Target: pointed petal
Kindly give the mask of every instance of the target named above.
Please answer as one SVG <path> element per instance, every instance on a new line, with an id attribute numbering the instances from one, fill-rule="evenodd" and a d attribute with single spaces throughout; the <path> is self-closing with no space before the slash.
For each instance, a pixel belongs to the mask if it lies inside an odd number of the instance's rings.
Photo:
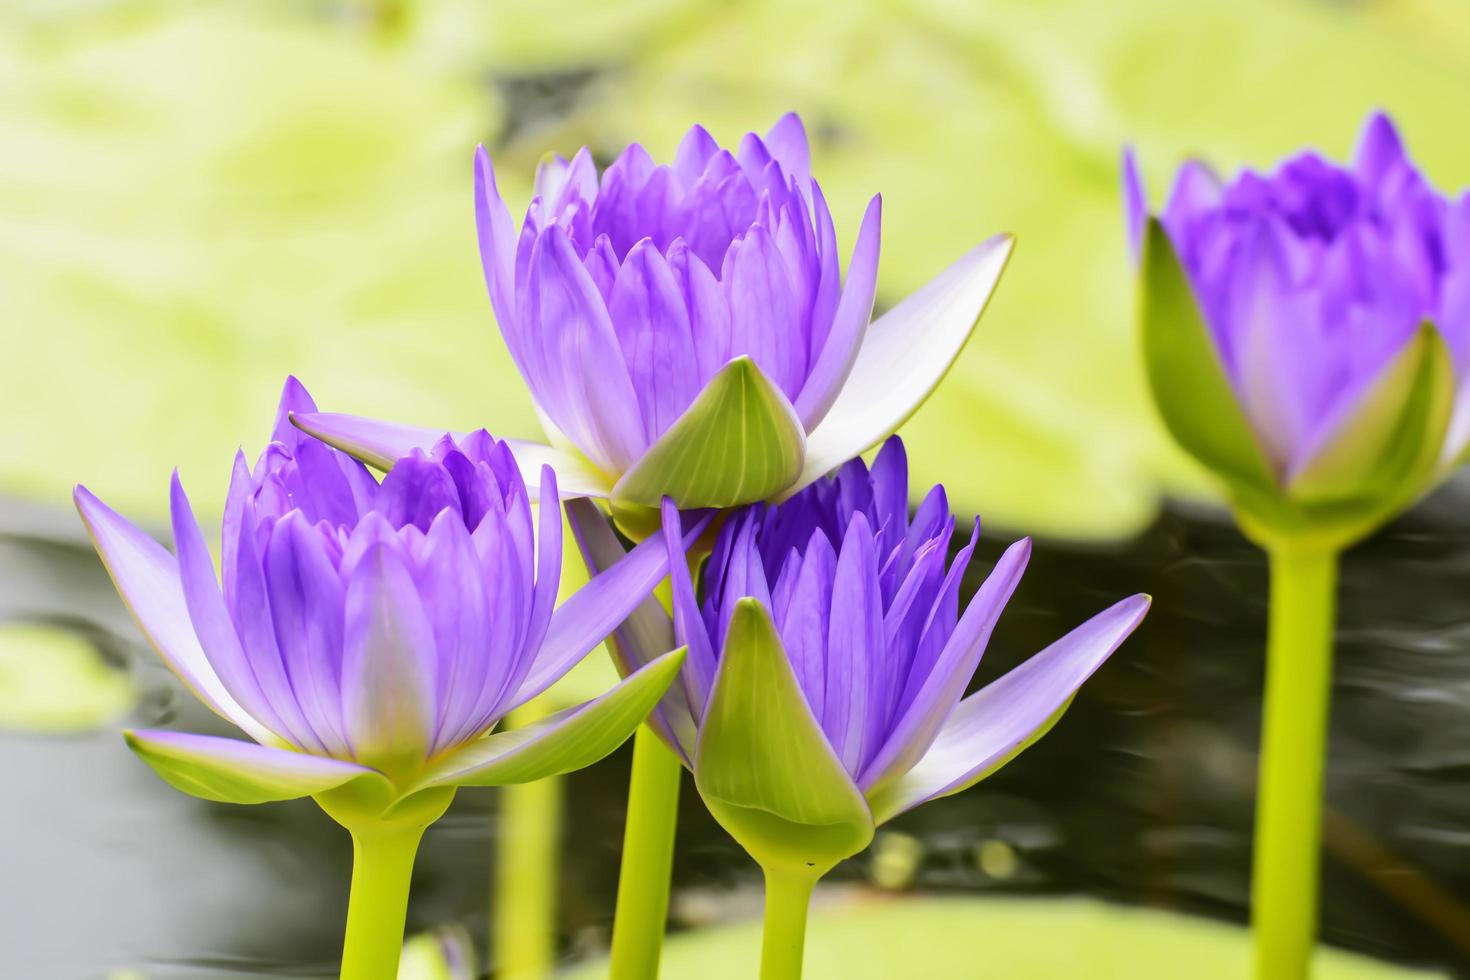
<path id="1" fill-rule="evenodd" d="M 355 758 L 383 763 L 399 763 L 425 758 L 436 728 L 434 660 L 436 656 L 433 633 L 405 562 L 389 543 L 371 543 L 356 564 L 347 588 L 341 687 L 343 718 Z"/>
<path id="2" fill-rule="evenodd" d="M 773 125 L 766 136 L 764 142 L 771 155 L 778 161 L 786 175 L 797 180 L 799 186 L 805 188 L 810 180 L 810 155 L 807 135 L 799 114 L 789 111 Z"/>
<path id="3" fill-rule="evenodd" d="M 671 500 L 665 497 L 662 509 L 663 536 L 668 550 L 670 593 L 670 602 L 676 639 L 688 649 L 685 672 L 688 701 L 697 722 L 713 681 L 716 665 L 714 649 L 698 605 L 682 530 L 682 516 Z"/>
<path id="4" fill-rule="evenodd" d="M 190 795 L 217 802 L 252 804 L 300 798 L 331 790 L 359 778 L 381 781 L 388 790 L 387 780 L 375 770 L 350 762 L 270 747 L 234 739 L 161 730 L 124 731 L 127 744 L 169 784 Z"/>
<path id="5" fill-rule="evenodd" d="M 613 632 L 651 593 L 668 572 L 668 552 L 662 536 L 653 536 L 644 541 L 607 569 L 597 574 L 556 610 L 533 667 L 507 707 L 523 703 L 545 690 Z M 697 538 L 710 521 L 707 517 L 697 522 L 686 536 L 686 546 Z"/>
<path id="6" fill-rule="evenodd" d="M 536 547 L 538 553 L 535 580 L 531 588 L 531 607 L 527 629 L 512 671 L 504 678 L 504 688 L 497 693 L 491 712 L 479 721 L 485 730 L 491 727 L 512 708 L 535 695 L 521 695 L 527 676 L 535 672 L 546 651 L 555 615 L 553 611 L 560 586 L 562 550 L 562 521 L 555 477 L 549 471 L 542 475 L 539 505 L 539 530 Z M 574 658 L 568 660 L 565 669 L 569 669 L 602 640 L 598 637 Z"/>
<path id="7" fill-rule="evenodd" d="M 1055 722 L 1080 687 L 1140 623 L 1151 602 L 1147 595 L 1135 595 L 1110 607 L 1030 659 L 961 702 L 929 750 L 909 772 L 870 795 L 875 817 L 881 823 L 928 800 L 963 790 L 998 769 L 1044 733 Z"/>
<path id="8" fill-rule="evenodd" d="M 483 144 L 475 152 L 475 207 L 478 243 L 486 283 L 494 312 L 508 346 L 520 367 L 520 356 L 515 322 L 514 273 L 515 253 L 517 236 L 511 216 L 498 190 L 492 162 Z"/>
<path id="9" fill-rule="evenodd" d="M 1132 146 L 1125 146 L 1122 158 L 1122 178 L 1127 238 L 1131 257 L 1136 264 L 1140 261 L 1144 236 L 1149 215 L 1147 197 Z"/>
<path id="10" fill-rule="evenodd" d="M 137 624 L 164 661 L 192 693 L 215 712 L 263 744 L 274 740 L 270 732 L 250 715 L 226 689 L 205 654 L 194 631 L 182 587 L 177 559 L 170 553 L 80 485 L 74 490 L 74 501 L 102 562 Z"/>
<path id="11" fill-rule="evenodd" d="M 805 445 L 803 430 L 789 401 L 748 357 L 732 359 L 705 387 L 685 412 L 616 483 L 612 495 L 618 502 L 658 509 L 662 497 L 671 496 L 681 509 L 734 506 L 765 499 L 778 493 L 800 474 Z"/>
<path id="12" fill-rule="evenodd" d="M 684 655 L 680 649 L 655 659 L 601 696 L 527 727 L 485 736 L 458 749 L 436 764 L 416 789 L 434 786 L 486 786 L 528 782 L 579 769 L 596 763 L 620 746 L 642 723 L 677 674 Z"/>
<path id="13" fill-rule="evenodd" d="M 650 442 L 675 422 L 699 393 L 699 377 L 689 314 L 673 272 L 650 238 L 641 240 L 628 253 L 617 275 L 607 307 L 618 337 L 633 385 L 637 392 L 645 436 Z"/>
<path id="14" fill-rule="evenodd" d="M 858 356 L 871 316 L 875 297 L 881 238 L 881 196 L 875 196 L 868 205 L 849 264 L 847 278 L 826 340 L 795 402 L 795 407 L 807 432 L 815 431 L 838 396 Z"/>
<path id="15" fill-rule="evenodd" d="M 417 449 L 428 450 L 447 435 L 455 442 L 465 439 L 465 434 L 402 424 L 337 413 L 292 414 L 291 421 L 301 430 L 381 471 L 388 471 L 397 460 Z M 550 465 L 557 474 L 560 492 L 563 497 L 582 496 L 607 497 L 611 484 L 591 464 L 569 452 L 539 443 L 514 439 L 504 439 L 514 455 L 529 492 L 538 492 L 541 466 Z"/>
<path id="16" fill-rule="evenodd" d="M 238 702 L 252 716 L 279 736 L 285 737 L 289 731 L 269 698 L 265 695 L 247 658 L 215 577 L 213 561 L 176 470 L 171 481 L 170 505 L 173 531 L 185 601 L 195 632 L 217 676 Z"/>
<path id="17" fill-rule="evenodd" d="M 315 736 L 330 755 L 349 755 L 349 742 L 343 722 L 340 693 L 340 665 L 342 661 L 344 592 L 340 576 L 327 554 L 318 530 L 296 510 L 275 524 L 264 552 L 265 578 L 276 642 L 288 675 L 295 701 Z"/>
<path id="18" fill-rule="evenodd" d="M 698 790 L 715 818 L 761 865 L 823 870 L 867 846 L 873 835 L 873 819 L 867 805 L 809 709 L 766 608 L 752 598 L 741 599 L 734 613 L 698 741 L 694 770 Z"/>
<path id="19" fill-rule="evenodd" d="M 908 771 L 927 751 L 955 709 L 978 666 L 995 624 L 1022 577 L 1031 551 L 1031 539 L 1025 538 L 1009 546 L 974 596 L 936 662 L 891 730 L 887 742 L 860 777 L 859 783 L 868 793 L 887 779 Z"/>
<path id="20" fill-rule="evenodd" d="M 914 413 L 946 374 L 973 331 L 1011 254 L 1013 238 L 1002 234 L 981 243 L 869 326 L 851 371 L 823 421 L 809 435 L 806 460 L 799 479 L 783 495 L 787 498 L 824 474 L 883 440 Z"/>
<path id="21" fill-rule="evenodd" d="M 620 674 L 626 677 L 677 645 L 672 621 L 656 595 L 649 595 L 605 641 Z M 595 577 L 622 560 L 627 554 L 605 515 L 588 499 L 568 501 L 566 513 L 589 573 Z M 696 734 L 694 717 L 684 684 L 674 683 L 648 719 L 650 725 L 687 766 L 691 766 Z"/>
<path id="22" fill-rule="evenodd" d="M 1407 156 L 1401 139 L 1391 119 L 1382 110 L 1372 114 L 1363 129 L 1355 156 L 1356 167 L 1363 179 L 1370 183 L 1377 183 L 1393 168 L 1406 162 Z"/>
<path id="23" fill-rule="evenodd" d="M 277 412 L 272 431 L 271 441 L 282 444 L 292 451 L 296 448 L 299 435 L 288 421 L 292 413 L 308 413 L 317 411 L 317 405 L 303 384 L 293 375 L 289 375 L 284 383 L 278 402 Z"/>
<path id="24" fill-rule="evenodd" d="M 607 472 L 620 472 L 634 462 L 647 444 L 638 410 L 638 402 L 606 304 L 562 225 L 552 224 L 537 238 L 531 253 L 527 283 L 518 294 L 523 327 L 538 344 L 545 384 L 535 391 L 537 403 L 582 452 Z"/>

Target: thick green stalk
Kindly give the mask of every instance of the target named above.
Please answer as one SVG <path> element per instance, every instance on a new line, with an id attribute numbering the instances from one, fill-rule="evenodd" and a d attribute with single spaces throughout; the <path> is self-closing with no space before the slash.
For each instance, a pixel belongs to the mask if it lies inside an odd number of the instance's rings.
<path id="1" fill-rule="evenodd" d="M 801 977 L 808 909 L 812 892 L 819 876 L 814 874 L 767 868 L 765 872 L 765 905 L 760 980 L 797 980 Z"/>
<path id="2" fill-rule="evenodd" d="M 627 813 L 611 951 L 610 980 L 651 980 L 656 979 L 667 917 L 679 791 L 682 774 L 682 764 L 646 723 L 635 734 Z"/>
<path id="3" fill-rule="evenodd" d="M 341 980 L 395 980 L 402 948 L 412 867 L 424 827 L 401 828 L 386 825 L 378 828 L 369 827 L 353 831 L 354 860 L 341 969 Z"/>
<path id="4" fill-rule="evenodd" d="M 1269 548 L 1271 575 L 1265 700 L 1258 786 L 1252 887 L 1255 977 L 1259 980 L 1304 980 L 1308 975 L 1316 936 L 1319 859 L 1338 553 L 1332 548 L 1279 544 Z"/>
<path id="5" fill-rule="evenodd" d="M 496 975 L 507 980 L 541 980 L 551 975 L 555 960 L 556 904 L 559 870 L 558 849 L 562 819 L 563 780 L 558 776 L 501 787 L 492 912 L 492 953 L 498 966 Z M 540 720 L 555 710 L 548 698 L 540 698 L 512 712 L 509 728 L 520 728 Z"/>

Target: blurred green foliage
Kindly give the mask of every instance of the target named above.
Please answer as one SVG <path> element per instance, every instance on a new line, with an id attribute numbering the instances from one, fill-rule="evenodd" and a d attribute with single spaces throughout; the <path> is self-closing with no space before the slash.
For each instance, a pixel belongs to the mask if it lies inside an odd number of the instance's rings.
<path id="1" fill-rule="evenodd" d="M 887 202 L 880 303 L 891 304 L 975 241 L 1001 229 L 1019 234 L 1019 250 L 975 339 L 935 399 L 906 427 L 917 484 L 944 480 L 959 508 L 1015 529 L 1098 538 L 1126 535 L 1151 519 L 1160 489 L 1200 494 L 1204 480 L 1167 442 L 1142 387 L 1116 184 L 1119 146 L 1134 142 L 1159 200 L 1177 160 L 1196 151 L 1228 166 L 1269 162 L 1303 143 L 1346 154 L 1367 110 L 1382 105 L 1399 118 L 1414 153 L 1444 187 L 1470 183 L 1470 138 L 1455 124 L 1470 92 L 1470 28 L 1452 0 L 1342 4 L 1325 0 L 1086 3 L 1081 0 L 879 0 L 834 4 L 812 0 L 644 0 L 610 5 L 553 0 L 261 4 L 20 0 L 0 16 L 0 304 L 7 326 L 0 378 L 8 450 L 0 461 L 0 490 L 57 499 L 79 477 L 126 512 L 161 515 L 167 471 L 177 463 L 203 511 L 218 510 L 234 446 L 258 450 L 282 376 L 297 372 L 326 407 L 447 426 L 486 425 L 501 435 L 534 435 L 536 420 L 495 330 L 478 271 L 470 204 L 470 149 L 488 143 L 512 200 L 524 200 L 536 158 L 587 143 L 606 158 L 633 137 L 665 156 L 695 120 L 729 141 L 795 107 L 808 119 L 816 162 L 848 248 L 866 196 L 881 189 Z"/>

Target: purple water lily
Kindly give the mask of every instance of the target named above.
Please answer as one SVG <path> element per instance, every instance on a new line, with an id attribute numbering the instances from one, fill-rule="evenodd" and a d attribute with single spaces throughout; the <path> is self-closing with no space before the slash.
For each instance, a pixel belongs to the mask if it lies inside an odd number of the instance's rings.
<path id="1" fill-rule="evenodd" d="M 1001 235 L 973 249 L 928 285 L 871 325 L 879 253 L 880 199 L 869 202 L 844 277 L 833 221 L 820 187 L 810 174 L 807 135 L 797 115 L 787 115 L 764 138 L 748 133 L 734 153 L 720 148 L 702 126 L 689 130 L 670 164 L 658 164 L 635 142 L 599 175 L 586 147 L 569 160 L 551 156 L 538 171 L 533 199 L 517 232 L 483 147 L 476 157 L 476 212 L 486 281 L 500 330 L 557 447 L 540 447 L 534 460 L 552 462 L 566 490 L 612 499 L 617 507 L 655 509 L 666 494 L 684 507 L 726 507 L 790 493 L 886 437 L 922 403 L 966 341 L 1010 254 L 1010 237 Z M 372 463 L 392 459 L 434 432 L 335 414 L 298 418 L 304 428 Z"/>
<path id="2" fill-rule="evenodd" d="M 1465 383 L 1470 364 L 1470 195 L 1452 202 L 1433 188 L 1410 160 L 1389 118 L 1379 113 L 1368 121 L 1352 165 L 1341 166 L 1308 151 L 1287 160 L 1270 176 L 1246 170 L 1227 184 L 1197 160 L 1183 165 L 1159 220 L 1196 299 L 1211 341 L 1256 447 L 1234 452 L 1235 471 L 1257 467 L 1244 454 L 1259 455 L 1271 480 L 1289 495 L 1341 500 L 1402 463 L 1384 461 L 1422 440 L 1431 469 L 1459 457 L 1470 437 L 1470 400 Z M 1157 371 L 1165 419 L 1188 447 L 1218 471 L 1219 452 L 1198 444 L 1220 436 L 1192 437 L 1184 409 L 1172 408 L 1168 378 L 1187 376 L 1173 363 Z M 1125 192 L 1130 238 L 1136 257 L 1146 236 L 1149 209 L 1132 153 L 1125 158 Z M 1197 404 L 1200 386 L 1190 383 Z"/>
<path id="3" fill-rule="evenodd" d="M 963 697 L 999 615 L 1020 579 L 1031 548 L 1026 538 L 1008 547 L 970 602 L 961 603 L 960 584 L 976 548 L 978 520 L 964 546 L 948 560 L 955 527 L 942 486 L 933 488 L 910 519 L 905 452 L 896 436 L 888 441 L 869 470 L 859 458 L 780 505 L 755 505 L 732 516 L 720 529 L 697 593 L 689 571 L 679 559 L 671 563 L 673 621 L 649 602 L 616 634 L 615 646 L 626 671 L 676 643 L 689 647 L 681 684 L 672 689 L 652 719 L 665 739 L 694 771 L 703 792 L 733 805 L 781 814 L 779 794 L 763 797 L 761 761 L 732 761 L 728 744 L 743 724 L 752 730 L 745 751 L 795 753 L 782 737 L 805 727 L 808 755 L 827 759 L 834 774 L 828 790 L 861 801 L 866 830 L 928 800 L 961 790 L 992 771 L 1051 724 L 1078 688 L 1140 622 L 1150 601 L 1142 594 L 1121 601 L 979 692 Z M 580 543 L 594 568 L 616 560 L 621 550 L 586 501 L 571 506 Z M 668 502 L 663 513 L 672 556 L 682 556 L 678 511 Z M 737 690 L 760 657 L 759 681 L 744 695 Z M 778 701 L 783 676 L 798 694 L 790 704 Z M 797 799 L 786 816 L 797 824 L 804 804 Z M 721 768 L 745 769 L 734 783 Z M 810 759 L 799 781 L 813 781 Z M 786 764 L 773 755 L 766 762 L 777 769 Z"/>
<path id="4" fill-rule="evenodd" d="M 206 798 L 246 803 L 321 794 L 352 783 L 374 788 L 382 806 L 432 788 L 524 781 L 592 763 L 632 733 L 667 684 L 678 655 L 532 730 L 486 736 L 509 711 L 545 690 L 602 640 L 667 572 L 667 551 L 660 541 L 638 549 L 554 610 L 560 574 L 562 526 L 555 478 L 548 468 L 541 477 L 539 532 L 529 495 L 510 450 L 483 431 L 407 455 L 379 482 L 361 463 L 295 430 L 288 413 L 316 409 L 294 378 L 286 386 L 271 443 L 252 468 L 237 455 L 224 515 L 221 590 L 209 550 L 176 474 L 170 498 L 177 558 L 79 486 L 76 504 L 119 591 L 165 662 L 204 703 L 248 734 L 255 742 L 163 731 L 132 731 L 129 743 L 173 785 Z"/>

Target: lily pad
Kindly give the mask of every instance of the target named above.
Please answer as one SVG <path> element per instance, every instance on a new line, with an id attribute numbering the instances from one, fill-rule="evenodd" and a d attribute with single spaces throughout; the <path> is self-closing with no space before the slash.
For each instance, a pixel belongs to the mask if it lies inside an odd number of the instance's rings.
<path id="1" fill-rule="evenodd" d="M 0 625 L 0 729 L 41 734 L 70 734 L 96 730 L 115 722 L 133 707 L 138 693 L 127 674 L 105 663 L 98 650 L 82 636 L 54 626 L 28 623 Z"/>
<path id="2" fill-rule="evenodd" d="M 809 928 L 804 975 L 813 979 L 880 980 L 899 976 L 943 980 L 970 980 L 977 976 L 1005 977 L 1009 980 L 1052 980 L 1063 977 L 1115 980 L 1234 980 L 1250 974 L 1249 933 L 1238 927 L 1165 912 L 1114 906 L 1090 900 L 922 898 L 841 901 L 827 906 L 819 889 Z M 674 935 L 666 944 L 662 962 L 663 976 L 741 980 L 758 974 L 760 925 L 750 922 Z M 1389 965 L 1342 951 L 1323 948 L 1317 953 L 1315 980 L 1422 980 L 1443 975 Z M 581 964 L 564 975 L 565 980 L 589 980 L 606 976 L 605 962 Z"/>

